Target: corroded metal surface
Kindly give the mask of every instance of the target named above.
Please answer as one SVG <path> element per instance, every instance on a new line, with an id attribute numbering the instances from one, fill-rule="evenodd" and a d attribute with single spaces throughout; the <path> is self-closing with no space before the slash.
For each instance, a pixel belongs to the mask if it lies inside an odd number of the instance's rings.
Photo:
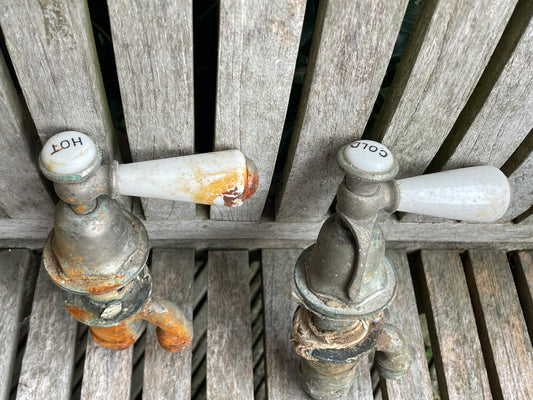
<path id="1" fill-rule="evenodd" d="M 158 326 L 157 331 L 157 336 L 159 344 L 167 351 L 176 352 L 180 351 L 190 345 L 192 338 L 192 323 L 175 304 L 171 302 L 156 296 L 151 296 L 140 311 L 137 316 Z"/>
<path id="2" fill-rule="evenodd" d="M 346 173 L 346 177 L 339 187 L 337 194 L 336 213 L 325 222 L 318 236 L 317 243 L 304 251 L 297 261 L 294 276 L 297 293 L 302 305 L 295 313 L 291 340 L 301 358 L 300 367 L 300 376 L 304 390 L 312 397 L 320 400 L 333 399 L 346 395 L 352 385 L 357 364 L 377 350 L 379 370 L 386 378 L 395 378 L 404 373 L 411 363 L 411 358 L 404 339 L 399 332 L 389 325 L 384 325 L 383 311 L 393 299 L 396 291 L 396 274 L 390 262 L 386 259 L 383 234 L 377 222 L 378 213 L 383 209 L 393 212 L 398 202 L 396 187 L 393 179 L 398 170 L 398 166 L 390 153 L 385 147 L 373 142 L 362 141 L 343 147 L 338 154 L 338 164 Z M 376 159 L 376 155 L 359 154 L 364 148 L 384 159 Z M 371 163 L 378 162 L 377 167 Z M 358 149 L 355 154 L 352 149 Z"/>
<path id="3" fill-rule="evenodd" d="M 214 205 L 239 206 L 256 192 L 259 178 L 255 164 L 238 151 L 229 151 L 123 165 L 114 162 L 109 166 L 100 166 L 101 154 L 95 143 L 86 134 L 70 131 L 53 136 L 43 147 L 39 164 L 45 176 L 54 181 L 54 186 L 60 198 L 54 216 L 54 228 L 49 235 L 43 250 L 43 265 L 54 282 L 63 289 L 66 307 L 74 318 L 89 326 L 93 339 L 101 345 L 119 350 L 129 347 L 139 338 L 147 321 L 156 324 L 158 341 L 165 350 L 176 352 L 188 347 L 192 339 L 192 323 L 185 316 L 178 306 L 169 301 L 151 295 L 151 276 L 146 265 L 150 248 L 147 232 L 142 222 L 112 199 L 122 194 L 190 201 Z"/>

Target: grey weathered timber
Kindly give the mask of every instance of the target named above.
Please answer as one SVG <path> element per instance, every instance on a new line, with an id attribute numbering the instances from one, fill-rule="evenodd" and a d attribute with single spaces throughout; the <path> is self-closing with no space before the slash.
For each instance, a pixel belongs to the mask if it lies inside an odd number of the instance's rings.
<path id="1" fill-rule="evenodd" d="M 247 251 L 227 251 L 223 252 L 213 251 L 208 253 L 208 317 L 207 340 L 207 370 L 206 374 L 207 390 L 207 398 L 211 400 L 253 399 L 253 374 L 250 309 L 249 266 Z"/>
<path id="2" fill-rule="evenodd" d="M 460 0 L 434 0 L 422 2 L 417 19 L 391 88 L 371 135 L 373 139 L 383 142 L 395 155 L 399 163 L 400 169 L 399 177 L 419 175 L 424 171 L 442 144 L 472 92 L 492 54 L 510 17 L 517 0 L 483 0 L 472 2 L 467 2 Z"/>
<path id="3" fill-rule="evenodd" d="M 23 309 L 25 278 L 26 280 L 31 263 L 30 251 L 26 250 L 5 250 L 0 253 L 0 289 L 0 343 L 2 343 L 0 350 L 0 399 L 5 400 L 9 399 L 12 380 L 13 369 L 16 356 Z"/>
<path id="4" fill-rule="evenodd" d="M 118 157 L 114 151 L 112 135 L 112 124 L 107 105 L 93 37 L 87 4 L 83 1 L 42 0 L 38 2 L 30 0 L 13 1 L 3 0 L 0 3 L 0 23 L 15 71 L 29 109 L 43 143 L 54 134 L 66 130 L 77 130 L 92 136 L 103 151 L 104 161 Z"/>
<path id="5" fill-rule="evenodd" d="M 367 359 L 363 359 L 357 366 L 357 370 L 354 381 L 353 385 L 349 393 L 340 400 L 351 400 L 355 399 L 360 400 L 374 400 L 370 371 L 371 366 L 370 366 Z"/>
<path id="6" fill-rule="evenodd" d="M 426 300 L 426 312 L 431 338 L 431 342 L 437 368 L 437 376 L 439 384 L 439 390 L 443 398 L 454 400 L 492 398 L 481 347 L 477 332 L 475 319 L 461 262 L 459 252 L 455 251 L 423 251 L 422 255 L 424 288 Z"/>
<path id="7" fill-rule="evenodd" d="M 192 0 L 159 1 L 127 1 L 115 0 L 108 2 L 109 8 L 114 50 L 128 136 L 133 161 L 141 161 L 192 154 L 194 150 L 193 52 L 192 45 Z M 195 219 L 195 205 L 191 203 L 176 202 L 153 199 L 142 199 L 146 219 Z"/>
<path id="8" fill-rule="evenodd" d="M 301 253 L 302 249 L 263 249 L 262 254 L 263 294 L 264 303 L 266 380 L 268 398 L 275 400 L 284 398 L 298 400 L 308 400 L 307 396 L 298 383 L 298 366 L 299 358 L 290 342 L 290 336 L 292 328 L 292 319 L 296 306 L 296 300 L 292 294 L 293 288 L 293 274 L 295 262 Z"/>
<path id="9" fill-rule="evenodd" d="M 518 152 L 530 152 L 508 176 L 512 191 L 512 196 L 510 205 L 506 213 L 501 220 L 504 221 L 509 221 L 518 217 L 529 209 L 533 204 L 533 149 L 525 147 L 533 142 L 533 140 L 527 140 L 526 138 L 527 144 L 523 149 L 519 149 Z M 533 138 L 533 129 L 527 138 Z"/>
<path id="10" fill-rule="evenodd" d="M 103 400 L 107 399 L 126 400 L 130 400 L 130 394 L 132 370 L 133 346 L 127 349 L 119 351 L 111 349 L 98 345 L 89 337 L 87 343 L 82 382 L 81 394 L 80 398 L 83 400 Z"/>
<path id="11" fill-rule="evenodd" d="M 325 216 L 335 194 L 336 189 L 342 179 L 342 175 L 336 164 L 336 154 L 340 147 L 361 137 L 377 96 L 400 26 L 407 4 L 406 0 L 382 1 L 367 0 L 357 1 L 320 1 L 308 70 L 306 76 L 300 105 L 282 181 L 276 216 L 278 221 L 321 220 Z"/>
<path id="12" fill-rule="evenodd" d="M 398 287 L 396 296 L 390 306 L 386 319 L 387 323 L 392 324 L 399 328 L 408 342 L 412 355 L 413 363 L 406 375 L 397 380 L 382 380 L 382 388 L 388 400 L 419 399 L 433 400 L 433 396 L 430 377 L 425 353 L 424 342 L 420 326 L 414 290 L 406 254 L 404 251 L 392 251 L 388 250 L 387 255 L 397 273 Z"/>
<path id="13" fill-rule="evenodd" d="M 26 115 L 24 113 L 4 59 L 0 53 L 0 206 L 10 218 L 32 218 L 39 219 L 53 214 L 53 204 L 40 178 L 39 173 L 30 153 L 32 149 L 26 141 L 31 141 L 33 133 Z M 38 142 L 37 137 L 34 142 Z"/>
<path id="14" fill-rule="evenodd" d="M 70 399 L 73 372 L 75 357 L 75 348 L 77 328 L 77 321 L 72 317 L 64 306 L 63 295 L 58 287 L 54 285 L 45 270 L 41 268 L 39 274 L 33 302 L 28 336 L 17 389 L 17 398 L 24 399 Z"/>
<path id="15" fill-rule="evenodd" d="M 518 252 L 519 264 L 517 267 L 517 285 L 522 305 L 523 303 L 522 309 L 530 333 L 530 337 L 533 337 L 533 252 L 531 251 Z"/>
<path id="16" fill-rule="evenodd" d="M 172 353 L 164 350 L 157 342 L 155 325 L 149 325 L 147 332 L 144 367 L 143 399 L 189 399 L 191 394 L 191 346 L 177 353 Z M 192 299 L 194 272 L 194 249 L 154 249 L 152 255 L 153 293 L 177 304 L 188 318 L 192 319 L 193 310 Z"/>
<path id="17" fill-rule="evenodd" d="M 200 249 L 213 248 L 247 248 L 251 249 L 264 248 L 303 248 L 315 242 L 322 223 L 233 222 L 225 221 L 150 221 L 145 224 L 148 229 L 151 244 L 155 247 L 191 247 Z M 533 224 L 483 224 L 463 223 L 459 224 L 439 223 L 394 223 L 388 222 L 381 225 L 384 232 L 388 247 L 416 249 L 423 248 L 455 248 L 459 249 L 478 248 L 494 248 L 512 250 L 521 250 L 533 248 Z M 1 247 L 41 249 L 52 226 L 52 222 L 47 220 L 22 220 L 0 219 L 0 243 Z"/>
<path id="18" fill-rule="evenodd" d="M 512 399 L 533 399 L 533 348 L 527 330 L 508 261 L 504 251 L 470 251 L 466 272 L 470 283 L 474 308 L 478 316 L 482 321 L 480 332 L 480 337 L 486 354 L 487 366 L 495 398 Z"/>
<path id="19" fill-rule="evenodd" d="M 296 0 L 276 2 L 264 0 L 250 2 L 243 0 L 225 0 L 220 2 L 220 14 L 215 141 L 214 146 L 215 150 L 239 149 L 256 164 L 259 174 L 259 187 L 254 196 L 238 208 L 211 207 L 211 218 L 227 220 L 259 220 L 261 216 L 269 190 L 284 123 L 292 82 L 305 10 L 306 0 Z"/>
<path id="20" fill-rule="evenodd" d="M 533 62 L 533 1 L 520 1 L 486 69 L 470 99 L 450 134 L 463 136 L 460 142 L 444 165 L 444 169 L 452 169 L 466 166 L 490 164 L 500 168 L 530 131 L 533 125 Z M 483 95 L 489 91 L 488 97 Z"/>

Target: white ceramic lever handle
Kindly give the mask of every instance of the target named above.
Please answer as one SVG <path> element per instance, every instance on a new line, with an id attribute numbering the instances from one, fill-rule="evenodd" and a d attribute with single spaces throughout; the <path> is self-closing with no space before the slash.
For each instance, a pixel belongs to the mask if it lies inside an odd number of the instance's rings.
<path id="1" fill-rule="evenodd" d="M 237 150 L 225 151 L 126 164 L 119 165 L 116 174 L 116 191 L 122 195 L 146 197 L 193 202 L 203 204 L 227 206 L 231 207 L 241 205 L 243 201 L 255 193 L 258 183 L 258 175 L 253 163 Z"/>
<path id="2" fill-rule="evenodd" d="M 505 214 L 510 202 L 510 187 L 507 177 L 498 169 L 491 166 L 477 166 L 402 179 L 397 181 L 399 196 L 398 211 L 407 212 L 453 219 L 480 222 L 488 222 L 497 220 Z"/>
<path id="3" fill-rule="evenodd" d="M 113 175 L 112 195 L 121 195 L 145 197 L 192 202 L 211 205 L 238 206 L 255 193 L 259 179 L 255 164 L 236 149 L 218 152 L 118 165 Z M 94 175 L 100 164 L 101 157 L 98 147 L 89 136 L 79 132 L 67 131 L 55 135 L 46 142 L 40 154 L 40 170 L 51 180 L 57 183 L 74 184 L 83 182 Z M 73 204 L 77 199 L 71 199 Z"/>

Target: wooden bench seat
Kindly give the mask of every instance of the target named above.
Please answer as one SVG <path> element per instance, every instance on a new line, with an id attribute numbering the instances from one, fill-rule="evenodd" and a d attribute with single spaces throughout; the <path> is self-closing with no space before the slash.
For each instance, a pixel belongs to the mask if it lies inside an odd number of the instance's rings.
<path id="1" fill-rule="evenodd" d="M 20 249 L 0 252 L 0 267 L 4 272 L 0 277 L 0 399 L 137 399 L 190 399 L 307 399 L 298 384 L 297 371 L 298 358 L 289 341 L 293 313 L 296 305 L 292 290 L 293 266 L 302 249 L 281 249 L 214 251 L 195 254 L 194 249 L 153 249 L 151 259 L 155 291 L 178 302 L 189 316 L 194 316 L 195 337 L 192 346 L 181 353 L 172 354 L 160 349 L 151 325 L 137 344 L 124 351 L 109 350 L 95 344 L 87 335 L 87 330 L 71 317 L 63 305 L 61 293 L 39 266 L 38 254 Z M 497 250 L 460 252 L 456 250 L 423 250 L 408 254 L 402 250 L 389 250 L 388 256 L 397 269 L 399 281 L 398 293 L 388 312 L 388 320 L 402 329 L 410 344 L 415 359 L 408 375 L 396 381 L 372 382 L 371 365 L 361 364 L 349 399 L 433 399 L 435 389 L 431 382 L 428 359 L 419 314 L 426 314 L 440 397 L 446 399 L 533 399 L 533 351 L 531 342 L 533 278 L 533 251 L 507 253 Z"/>

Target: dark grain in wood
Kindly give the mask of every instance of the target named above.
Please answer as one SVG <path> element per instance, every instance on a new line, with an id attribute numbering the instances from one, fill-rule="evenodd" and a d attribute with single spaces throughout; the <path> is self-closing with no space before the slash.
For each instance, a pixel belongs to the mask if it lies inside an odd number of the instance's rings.
<path id="1" fill-rule="evenodd" d="M 156 247 L 193 247 L 198 249 L 215 248 L 245 248 L 249 249 L 266 248 L 287 248 L 306 247 L 315 241 L 322 224 L 318 223 L 235 222 L 227 221 L 147 221 L 146 224 L 152 245 Z M 403 223 L 387 222 L 381 224 L 389 247 L 414 249 L 429 248 L 467 249 L 472 248 L 495 248 L 511 250 L 520 250 L 533 248 L 533 224 L 481 224 L 459 223 Z M 22 220 L 0 219 L 0 246 L 5 247 L 28 247 L 37 249 L 42 247 L 53 223 L 49 220 Z"/>
<path id="2" fill-rule="evenodd" d="M 50 136 L 65 130 L 76 130 L 91 135 L 102 149 L 104 160 L 117 159 L 118 155 L 113 144 L 113 128 L 108 108 L 92 32 L 90 17 L 86 3 L 81 1 L 43 0 L 39 1 L 25 0 L 17 1 L 1 0 L 0 5 L 0 22 L 10 56 L 31 115 L 43 144 Z"/>
<path id="3" fill-rule="evenodd" d="M 64 306 L 63 295 L 58 287 L 54 285 L 45 270 L 41 268 L 38 279 L 33 302 L 28 336 L 17 391 L 17 398 L 24 399 L 70 399 L 74 362 L 77 327 L 77 321 L 72 317 Z"/>
<path id="4" fill-rule="evenodd" d="M 382 388 L 385 394 L 385 398 L 389 400 L 420 399 L 433 400 L 433 396 L 430 378 L 418 313 L 413 285 L 406 253 L 402 251 L 392 251 L 388 250 L 387 255 L 396 271 L 398 282 L 397 294 L 390 306 L 386 319 L 387 323 L 392 324 L 399 328 L 407 340 L 413 359 L 413 363 L 406 375 L 397 380 L 382 380 Z"/>
<path id="5" fill-rule="evenodd" d="M 265 0 L 258 0 L 251 2 L 243 0 L 222 0 L 220 4 L 220 14 L 215 141 L 214 146 L 216 150 L 239 149 L 256 164 L 259 174 L 259 186 L 255 195 L 238 208 L 211 207 L 211 218 L 223 220 L 260 220 L 270 186 L 286 114 L 299 44 L 306 4 L 305 0 L 295 0 L 276 2 Z"/>
<path id="6" fill-rule="evenodd" d="M 425 294 L 426 312 L 431 338 L 431 342 L 436 364 L 439 390 L 443 398 L 454 400 L 492 398 L 481 346 L 477 333 L 476 324 L 467 286 L 459 253 L 455 251 L 423 251 L 421 256 L 423 265 L 422 277 Z"/>
<path id="7" fill-rule="evenodd" d="M 5 250 L 0 252 L 0 300 L 0 344 L 0 386 L 0 399 L 5 400 L 9 399 L 13 370 L 17 352 L 23 305 L 24 288 L 26 275 L 30 266 L 30 252 L 27 250 Z"/>
<path id="8" fill-rule="evenodd" d="M 336 164 L 336 154 L 340 147 L 361 137 L 381 85 L 407 4 L 406 0 L 382 1 L 369 0 L 355 1 L 320 1 L 308 69 L 288 156 L 284 171 L 276 216 L 279 221 L 322 220 L 326 214 L 335 195 L 336 189 L 342 179 L 342 175 Z"/>
<path id="9" fill-rule="evenodd" d="M 208 253 L 208 316 L 207 339 L 207 399 L 217 400 L 249 399 L 253 398 L 253 371 L 251 333 L 249 273 L 248 251 L 232 251 L 220 252 L 214 251 Z"/>
<path id="10" fill-rule="evenodd" d="M 155 325 L 149 325 L 146 333 L 147 337 L 145 350 L 143 399 L 189 399 L 191 394 L 191 361 L 192 347 L 190 346 L 178 353 L 171 353 L 163 349 L 157 342 Z M 188 318 L 192 319 L 192 299 L 194 272 L 194 249 L 154 249 L 152 256 L 153 293 L 165 299 L 172 301 L 179 306 Z"/>
<path id="11" fill-rule="evenodd" d="M 120 351 L 115 350 L 104 347 L 97 344 L 89 337 L 87 343 L 82 382 L 81 394 L 80 398 L 83 400 L 104 400 L 108 399 L 119 400 L 130 400 L 130 394 L 132 370 L 133 346 L 127 349 Z"/>
<path id="12" fill-rule="evenodd" d="M 133 161 L 141 161 L 192 154 L 194 150 L 193 52 L 192 45 L 192 0 L 166 1 L 135 1 L 125 2 L 117 0 L 109 2 L 109 7 L 114 50 L 128 136 Z M 170 219 L 195 219 L 195 204 L 142 198 L 144 213 L 147 219 L 165 220 Z"/>
<path id="13" fill-rule="evenodd" d="M 10 77 L 8 69 L 0 53 L 0 188 L 0 205 L 4 212 L 11 218 L 36 219 L 52 216 L 54 208 L 53 203 L 42 182 L 35 162 L 32 158 L 31 150 L 27 142 L 31 138 L 33 133 Z"/>
<path id="14" fill-rule="evenodd" d="M 517 268 L 517 289 L 518 289 L 522 305 L 522 310 L 528 326 L 528 330 L 531 338 L 533 338 L 533 251 L 524 251 L 518 253 L 519 261 Z"/>
<path id="15" fill-rule="evenodd" d="M 383 142 L 395 155 L 399 163 L 400 169 L 399 177 L 419 175 L 424 171 L 442 144 L 472 92 L 498 42 L 518 0 L 483 0 L 474 2 L 433 0 L 422 2 L 417 21 L 410 35 L 410 39 L 395 76 L 395 79 L 371 135 L 373 139 Z"/>
<path id="16" fill-rule="evenodd" d="M 495 397 L 507 399 L 533 399 L 533 348 L 529 337 L 511 272 L 505 252 L 499 251 L 470 251 L 466 270 L 471 289 L 474 308 L 479 321 L 480 335 L 486 356 L 488 370 Z"/>

